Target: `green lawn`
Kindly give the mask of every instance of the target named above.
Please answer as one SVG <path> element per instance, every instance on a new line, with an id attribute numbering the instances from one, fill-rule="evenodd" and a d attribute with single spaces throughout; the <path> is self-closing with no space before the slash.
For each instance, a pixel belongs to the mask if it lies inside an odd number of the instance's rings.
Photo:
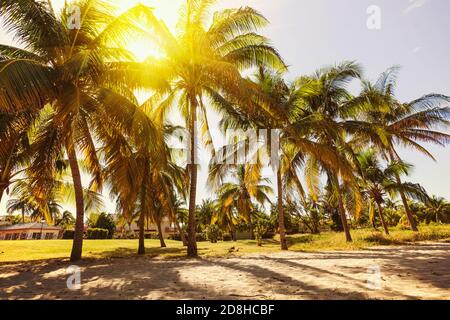
<path id="1" fill-rule="evenodd" d="M 422 227 L 420 233 L 396 229 L 392 230 L 390 238 L 368 229 L 351 231 L 354 238 L 354 243 L 346 243 L 343 233 L 326 232 L 319 235 L 295 235 L 289 237 L 290 250 L 299 251 L 351 250 L 356 250 L 378 245 L 397 245 L 406 244 L 417 241 L 436 240 L 450 240 L 450 225 L 444 226 L 432 226 Z M 10 262 L 53 259 L 57 258 L 66 259 L 70 256 L 72 240 L 48 240 L 46 241 L 0 241 L 0 262 Z M 279 243 L 275 240 L 265 240 L 263 247 L 258 247 L 254 241 L 222 242 L 215 244 L 204 242 L 199 243 L 199 251 L 202 256 L 217 257 L 255 253 L 267 253 L 279 251 Z M 106 258 L 110 257 L 121 258 L 135 255 L 137 248 L 137 240 L 85 240 L 84 245 L 84 257 L 93 258 Z M 148 255 L 166 258 L 181 257 L 185 256 L 185 249 L 180 242 L 172 241 L 167 241 L 168 248 L 160 249 L 158 240 L 146 240 Z"/>

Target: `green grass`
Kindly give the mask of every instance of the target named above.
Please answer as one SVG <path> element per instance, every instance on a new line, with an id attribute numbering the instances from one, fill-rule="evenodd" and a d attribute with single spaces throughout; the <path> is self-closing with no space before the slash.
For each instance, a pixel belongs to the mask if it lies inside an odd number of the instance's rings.
<path id="1" fill-rule="evenodd" d="M 450 240 L 450 225 L 446 226 L 430 226 L 422 227 L 420 233 L 397 229 L 391 229 L 391 237 L 386 237 L 381 234 L 368 229 L 351 231 L 355 242 L 346 244 L 343 233 L 326 232 L 319 235 L 295 235 L 288 238 L 291 251 L 308 251 L 359 250 L 373 246 L 384 245 L 400 245 L 420 241 Z M 72 244 L 72 240 L 48 240 L 46 241 L 0 241 L 0 262 L 11 262 L 54 259 L 65 259 L 69 257 Z M 254 241 L 222 242 L 215 244 L 204 242 L 198 243 L 200 256 L 219 257 L 256 253 L 270 253 L 279 251 L 278 240 L 265 240 L 263 247 L 258 247 Z M 123 258 L 135 256 L 137 248 L 137 240 L 85 240 L 84 245 L 84 258 Z M 184 257 L 185 249 L 179 241 L 167 241 L 168 248 L 159 248 L 159 240 L 146 240 L 147 254 L 151 256 L 166 258 Z"/>

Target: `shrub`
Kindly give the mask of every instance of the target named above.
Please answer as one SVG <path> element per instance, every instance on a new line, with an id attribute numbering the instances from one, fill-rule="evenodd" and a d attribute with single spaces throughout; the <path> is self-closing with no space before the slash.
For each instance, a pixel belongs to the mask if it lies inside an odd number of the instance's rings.
<path id="1" fill-rule="evenodd" d="M 152 239 L 154 240 L 159 239 L 159 234 L 156 232 L 146 232 L 144 235 L 145 239 Z"/>
<path id="2" fill-rule="evenodd" d="M 71 240 L 75 239 L 74 238 L 74 232 L 75 234 L 74 230 L 64 230 L 62 237 L 62 239 Z"/>
<path id="3" fill-rule="evenodd" d="M 216 225 L 211 225 L 207 227 L 205 233 L 206 239 L 210 241 L 212 243 L 217 243 L 219 239 L 220 235 L 220 228 Z"/>
<path id="4" fill-rule="evenodd" d="M 181 236 L 181 235 L 177 233 L 175 234 L 169 234 L 168 239 L 171 240 L 178 241 L 182 241 Z"/>
<path id="5" fill-rule="evenodd" d="M 223 241 L 228 242 L 232 241 L 232 236 L 229 234 L 224 234 L 223 237 Z"/>
<path id="6" fill-rule="evenodd" d="M 202 233 L 197 233 L 196 236 L 196 241 L 198 242 L 202 242 L 207 241 L 207 240 L 204 234 Z"/>
<path id="7" fill-rule="evenodd" d="M 108 235 L 109 231 L 107 229 L 93 228 L 87 230 L 87 239 L 93 240 L 108 239 Z"/>
<path id="8" fill-rule="evenodd" d="M 112 239 L 116 230 L 116 225 L 114 220 L 112 216 L 108 214 L 104 213 L 101 213 L 97 218 L 95 222 L 92 226 L 92 228 L 97 229 L 104 229 L 108 230 L 108 239 Z"/>
<path id="9" fill-rule="evenodd" d="M 273 239 L 275 237 L 276 233 L 271 231 L 264 233 L 262 237 L 264 239 Z"/>

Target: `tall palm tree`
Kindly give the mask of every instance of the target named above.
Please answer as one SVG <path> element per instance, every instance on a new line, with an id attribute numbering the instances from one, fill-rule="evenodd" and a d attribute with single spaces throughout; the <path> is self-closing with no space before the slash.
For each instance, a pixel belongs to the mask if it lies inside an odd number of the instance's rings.
<path id="1" fill-rule="evenodd" d="M 392 197 L 401 192 L 419 199 L 427 199 L 426 193 L 420 185 L 409 183 L 398 183 L 397 179 L 400 175 L 408 173 L 411 166 L 402 162 L 398 162 L 390 163 L 386 168 L 382 168 L 377 157 L 376 153 L 373 149 L 365 152 L 358 156 L 358 159 L 361 165 L 362 175 L 363 177 L 360 183 L 363 192 L 376 206 L 380 220 L 386 235 L 389 235 L 389 230 L 383 212 L 383 204 L 385 204 L 385 197 L 390 196 Z"/>
<path id="2" fill-rule="evenodd" d="M 34 153 L 29 173 L 34 179 L 34 186 L 42 194 L 48 193 L 52 186 L 49 182 L 54 172 L 54 162 L 65 150 L 71 169 L 76 198 L 76 225 L 71 257 L 71 261 L 81 260 L 82 254 L 84 215 L 83 189 L 77 151 L 84 153 L 85 163 L 93 179 L 91 187 L 100 191 L 102 185 L 101 176 L 101 168 L 97 155 L 91 130 L 96 122 L 103 123 L 107 113 L 102 105 L 97 99 L 98 89 L 104 87 L 112 87 L 125 94 L 128 88 L 143 78 L 135 75 L 145 73 L 133 63 L 133 55 L 121 46 L 130 35 L 143 34 L 134 21 L 140 18 L 141 6 L 131 9 L 119 17 L 114 16 L 114 8 L 103 0 L 82 0 L 73 2 L 81 9 L 81 23 L 75 30 L 70 23 L 71 13 L 67 2 L 60 15 L 55 13 L 49 1 L 17 0 L 8 0 L 0 2 L 0 11 L 5 27 L 13 33 L 25 49 L 0 46 L 0 69 L 1 75 L 0 87 L 7 90 L 0 90 L 0 106 L 8 112 L 20 112 L 24 110 L 38 114 L 46 105 L 48 110 L 38 129 L 33 146 Z M 147 80 L 151 81 L 155 78 L 147 71 Z M 127 78 L 126 87 L 123 78 Z"/>
<path id="3" fill-rule="evenodd" d="M 264 37 L 256 33 L 259 28 L 267 25 L 268 21 L 259 13 L 251 8 L 229 9 L 214 13 L 212 20 L 208 19 L 210 11 L 216 0 L 186 0 L 180 14 L 180 19 L 178 23 L 178 33 L 174 36 L 163 23 L 154 18 L 150 11 L 147 19 L 153 22 L 155 35 L 159 36 L 156 41 L 164 55 L 159 64 L 164 67 L 161 73 L 165 74 L 173 83 L 174 91 L 163 99 L 167 102 L 177 100 L 181 113 L 185 118 L 190 135 L 188 168 L 190 176 L 189 199 L 188 244 L 188 256 L 193 257 L 197 256 L 197 247 L 195 237 L 195 217 L 198 169 L 197 164 L 197 126 L 198 114 L 202 120 L 206 134 L 209 130 L 206 107 L 206 98 L 215 107 L 220 110 L 233 111 L 225 101 L 224 95 L 230 95 L 242 102 L 249 101 L 255 90 L 248 80 L 241 78 L 241 71 L 260 64 L 271 65 L 278 68 L 285 68 L 284 64 L 275 49 L 269 45 L 269 41 Z M 161 109 L 161 115 L 168 111 L 172 103 L 165 103 Z M 247 107 L 249 103 L 241 103 Z"/>
<path id="4" fill-rule="evenodd" d="M 386 159 L 393 163 L 401 161 L 397 151 L 397 146 L 409 147 L 434 160 L 433 156 L 422 143 L 434 144 L 445 146 L 450 140 L 450 135 L 443 132 L 439 132 L 437 128 L 448 128 L 450 124 L 450 98 L 444 95 L 434 94 L 427 95 L 408 103 L 402 103 L 396 98 L 395 92 L 399 67 L 392 67 L 382 74 L 375 84 L 366 81 L 359 97 L 355 98 L 352 104 L 362 106 L 365 110 L 356 120 L 348 122 L 348 130 L 357 134 L 357 139 L 363 146 L 371 142 L 379 151 L 384 153 Z M 404 192 L 400 191 L 401 199 L 412 231 L 419 231 L 409 206 L 407 198 Z M 396 176 L 397 183 L 401 184 L 401 176 Z"/>
<path id="5" fill-rule="evenodd" d="M 304 135 L 308 136 L 331 149 L 334 154 L 334 161 L 325 161 L 314 155 L 306 157 L 305 163 L 306 181 L 313 201 L 317 201 L 317 192 L 319 180 L 320 168 L 322 168 L 337 198 L 338 209 L 347 241 L 351 243 L 352 239 L 345 208 L 345 202 L 343 191 L 344 186 L 349 187 L 353 190 L 355 203 L 355 215 L 358 215 L 360 208 L 360 199 L 353 173 L 357 170 L 354 151 L 348 142 L 345 120 L 355 112 L 354 105 L 348 106 L 352 98 L 346 87 L 352 81 L 359 78 L 361 74 L 361 67 L 353 62 L 344 62 L 338 65 L 322 68 L 310 77 L 301 77 L 295 82 L 297 101 L 292 112 L 295 125 L 305 131 Z"/>

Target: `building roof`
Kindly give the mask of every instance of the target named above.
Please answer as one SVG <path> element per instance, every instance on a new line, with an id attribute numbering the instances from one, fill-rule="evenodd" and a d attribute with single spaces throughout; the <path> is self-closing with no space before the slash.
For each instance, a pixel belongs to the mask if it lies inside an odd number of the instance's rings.
<path id="1" fill-rule="evenodd" d="M 50 230 L 62 230 L 62 228 L 61 227 L 49 226 L 48 224 L 44 223 L 45 224 L 37 223 L 28 223 L 26 224 L 19 224 L 7 226 L 0 226 L 0 231 L 5 231 L 24 230 L 35 229 Z"/>

